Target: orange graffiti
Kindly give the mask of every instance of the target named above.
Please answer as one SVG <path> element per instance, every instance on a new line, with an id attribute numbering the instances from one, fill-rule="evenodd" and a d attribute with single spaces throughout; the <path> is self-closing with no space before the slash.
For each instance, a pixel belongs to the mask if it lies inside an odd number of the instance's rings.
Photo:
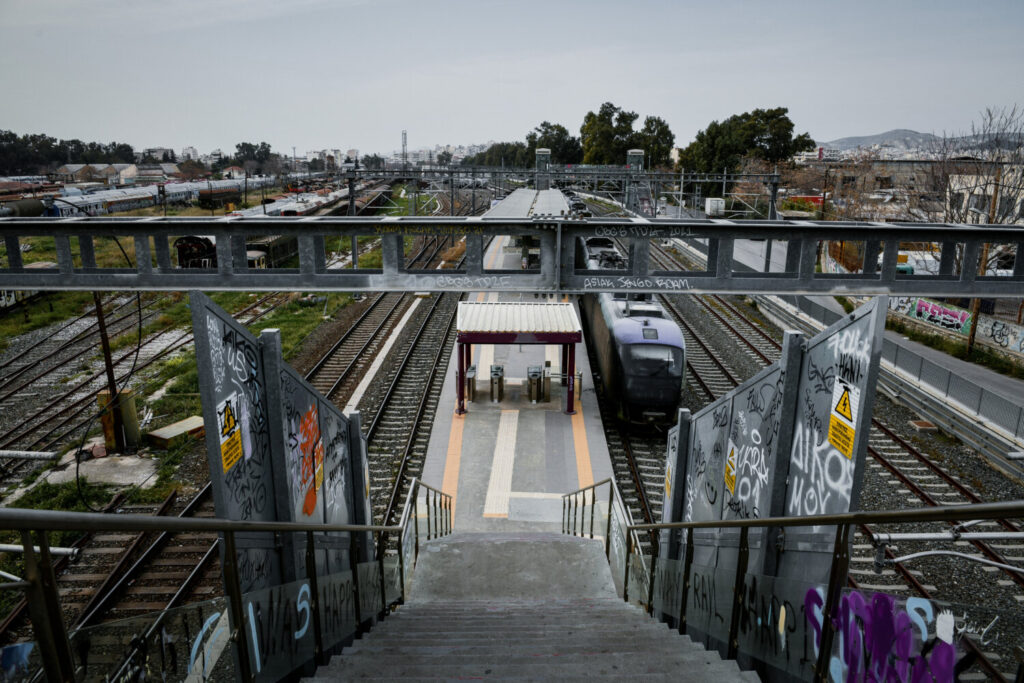
<path id="1" fill-rule="evenodd" d="M 317 408 L 314 403 L 304 414 L 300 423 L 300 448 L 301 486 L 306 488 L 303 506 L 303 512 L 306 516 L 310 516 L 314 513 L 317 503 L 317 487 L 318 482 L 317 469 L 322 469 L 323 455 L 323 448 L 320 435 Z"/>

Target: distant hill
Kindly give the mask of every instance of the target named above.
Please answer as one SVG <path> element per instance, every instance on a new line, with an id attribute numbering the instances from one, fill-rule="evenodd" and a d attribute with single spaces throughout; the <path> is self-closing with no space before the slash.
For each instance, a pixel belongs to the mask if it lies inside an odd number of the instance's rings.
<path id="1" fill-rule="evenodd" d="M 925 148 L 937 140 L 937 136 L 927 133 L 921 133 L 906 129 L 895 129 L 880 134 L 865 136 L 848 137 L 826 142 L 817 141 L 816 145 L 843 151 L 853 150 L 859 147 L 868 148 L 874 145 L 886 145 L 905 150 Z"/>

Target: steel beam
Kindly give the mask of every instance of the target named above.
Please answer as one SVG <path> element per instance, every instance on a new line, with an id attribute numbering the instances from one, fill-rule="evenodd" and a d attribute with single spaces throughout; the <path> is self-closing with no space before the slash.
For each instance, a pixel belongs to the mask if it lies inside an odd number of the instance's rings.
<path id="1" fill-rule="evenodd" d="M 211 219 L 205 218 L 85 218 L 81 219 L 1 218 L 0 231 L 6 255 L 0 255 L 0 289 L 144 291 L 148 290 L 341 291 L 490 291 L 555 293 L 640 292 L 827 294 L 1019 297 L 1024 288 L 1024 269 L 1019 258 L 1013 271 L 996 276 L 979 275 L 975 268 L 952 269 L 950 255 L 959 247 L 968 262 L 976 262 L 984 243 L 1024 244 L 1024 228 L 1017 226 L 899 223 L 678 219 L 505 219 L 409 217 L 357 218 L 336 217 Z M 429 271 L 407 269 L 401 256 L 403 238 L 420 234 L 466 240 L 467 260 L 461 269 Z M 507 235 L 540 237 L 541 270 L 485 269 L 483 253 L 491 238 Z M 254 236 L 292 234 L 298 241 L 298 268 L 249 269 L 244 259 L 244 240 Z M 574 258 L 578 238 L 597 236 L 632 240 L 631 255 L 624 268 L 600 271 L 579 270 Z M 378 238 L 383 249 L 381 268 L 327 267 L 323 242 L 329 236 Z M 661 243 L 677 239 L 706 239 L 709 266 L 695 270 L 660 270 L 646 256 L 650 241 Z M 847 274 L 816 273 L 814 260 L 823 241 L 863 242 L 867 272 Z M 787 244 L 787 260 L 784 272 L 760 273 L 732 260 L 737 241 L 766 239 Z M 205 269 L 178 269 L 164 246 L 183 234 L 215 237 L 217 266 Z M 902 242 L 926 242 L 944 245 L 934 274 L 898 274 L 894 247 Z M 133 239 L 136 264 L 103 269 L 93 264 L 96 245 L 116 236 Z M 21 245 L 36 237 L 54 238 L 56 267 L 33 268 L 22 262 Z M 873 268 L 881 244 L 889 245 L 878 271 Z"/>

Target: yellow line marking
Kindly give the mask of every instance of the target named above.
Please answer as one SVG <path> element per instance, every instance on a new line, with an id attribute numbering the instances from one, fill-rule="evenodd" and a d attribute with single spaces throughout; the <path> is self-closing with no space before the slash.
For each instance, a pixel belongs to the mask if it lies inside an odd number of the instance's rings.
<path id="1" fill-rule="evenodd" d="M 511 488 L 519 410 L 502 410 L 498 428 L 490 475 L 483 510 L 483 516 L 507 516 L 509 512 L 509 496 Z"/>
<path id="2" fill-rule="evenodd" d="M 452 520 L 454 519 L 460 467 L 464 424 L 465 424 L 465 415 L 454 414 L 450 434 L 442 483 L 442 491 L 451 496 Z"/>
<path id="3" fill-rule="evenodd" d="M 581 403 L 578 399 L 574 401 L 576 411 L 571 420 L 572 426 L 574 448 L 576 459 L 579 489 L 594 484 L 593 474 Z"/>
<path id="4" fill-rule="evenodd" d="M 509 515 L 506 513 L 484 513 L 482 516 L 485 518 L 503 518 L 507 519 Z"/>

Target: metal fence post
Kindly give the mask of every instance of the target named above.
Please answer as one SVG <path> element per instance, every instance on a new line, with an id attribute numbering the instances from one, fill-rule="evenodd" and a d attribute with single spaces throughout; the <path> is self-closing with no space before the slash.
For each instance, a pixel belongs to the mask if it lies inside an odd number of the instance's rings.
<path id="1" fill-rule="evenodd" d="M 828 667 L 831 655 L 834 632 L 836 627 L 833 621 L 841 585 L 846 579 L 849 562 L 849 527 L 846 523 L 837 526 L 833 552 L 832 564 L 830 569 L 828 590 L 823 608 L 821 636 L 818 655 L 815 667 L 815 680 L 825 683 L 829 677 Z"/>
<path id="2" fill-rule="evenodd" d="M 651 563 L 649 575 L 648 597 L 647 595 L 648 603 L 647 610 L 649 615 L 653 616 L 653 600 L 654 596 L 655 570 L 657 560 L 660 550 L 659 544 L 652 545 Z M 642 558 L 642 553 L 638 552 L 638 556 Z"/>
<path id="3" fill-rule="evenodd" d="M 693 536 L 693 529 L 684 529 L 687 538 L 685 549 L 685 555 L 683 572 L 684 576 L 678 624 L 678 632 L 685 635 L 686 629 L 686 618 L 688 596 L 690 585 L 690 573 L 694 551 Z"/>
<path id="4" fill-rule="evenodd" d="M 573 531 L 573 536 L 577 535 L 577 523 L 579 516 L 579 498 L 578 493 L 573 495 L 573 521 L 572 525 Z"/>
<path id="5" fill-rule="evenodd" d="M 727 659 L 735 659 L 738 652 L 738 632 L 740 620 L 740 613 L 743 601 L 743 593 L 745 585 L 745 578 L 749 557 L 748 533 L 749 527 L 741 527 L 738 555 L 737 559 L 733 601 L 727 651 Z"/>
<path id="6" fill-rule="evenodd" d="M 432 513 L 431 500 L 431 495 L 432 491 L 428 487 L 425 497 L 427 532 L 426 540 L 431 540 L 431 517 Z"/>
<path id="7" fill-rule="evenodd" d="M 39 646 L 42 661 L 47 680 L 52 681 L 70 682 L 75 680 L 74 662 L 59 603 L 50 558 L 46 531 L 37 532 L 39 540 L 39 557 L 35 555 L 32 531 L 22 531 L 21 535 L 24 548 L 25 580 L 30 584 L 25 590 L 31 624 Z"/>
<path id="8" fill-rule="evenodd" d="M 632 541 L 633 537 L 627 526 L 626 534 L 627 540 L 627 552 L 625 557 L 625 561 L 623 585 L 623 601 L 628 603 L 628 585 L 630 570 L 630 561 L 633 545 Z"/>
<path id="9" fill-rule="evenodd" d="M 250 666 L 248 643 L 248 639 L 244 631 L 245 623 L 240 584 L 237 565 L 237 551 L 235 541 L 234 532 L 225 530 L 224 535 L 225 546 L 223 571 L 224 573 L 231 620 L 234 626 L 231 637 L 237 647 L 238 671 L 239 679 L 246 682 L 254 680 Z"/>
<path id="10" fill-rule="evenodd" d="M 593 539 L 594 535 L 594 522 L 596 503 L 596 487 L 591 488 L 591 504 L 590 527 L 590 539 Z"/>
<path id="11" fill-rule="evenodd" d="M 609 494 L 608 515 L 606 523 L 605 545 L 606 547 L 606 560 L 610 560 L 610 536 L 614 497 L 614 486 L 613 482 L 609 482 Z"/>
<path id="12" fill-rule="evenodd" d="M 363 632 L 362 625 L 363 621 L 361 611 L 361 593 L 360 589 L 358 560 L 359 552 L 359 537 L 363 534 L 354 532 L 350 532 L 351 545 L 349 554 L 353 585 L 354 602 L 356 625 L 355 635 L 359 635 Z"/>
<path id="13" fill-rule="evenodd" d="M 399 603 L 404 604 L 406 597 L 405 574 L 405 561 L 404 557 L 405 537 L 405 527 L 402 527 L 398 533 L 398 556 L 400 587 L 400 592 Z"/>
<path id="14" fill-rule="evenodd" d="M 315 660 L 318 666 L 326 664 L 323 643 L 318 581 L 318 575 L 316 567 L 315 540 L 313 531 L 306 531 L 306 559 L 307 575 L 310 584 L 313 622 L 314 648 Z"/>
<path id="15" fill-rule="evenodd" d="M 415 530 L 415 555 L 414 560 L 418 560 L 419 548 L 419 514 L 418 497 L 419 483 L 418 480 L 414 486 L 413 497 L 412 497 L 414 508 L 413 506 L 413 511 Z"/>
<path id="16" fill-rule="evenodd" d="M 564 495 L 562 498 L 562 533 L 565 534 L 568 532 L 567 521 L 567 500 Z"/>
<path id="17" fill-rule="evenodd" d="M 384 536 L 386 532 L 379 532 L 377 541 L 378 545 L 377 555 L 378 557 L 378 565 L 380 580 L 381 601 L 382 613 L 381 611 L 382 618 L 386 615 L 388 606 L 386 590 L 386 581 L 384 559 L 386 548 L 384 541 Z"/>

